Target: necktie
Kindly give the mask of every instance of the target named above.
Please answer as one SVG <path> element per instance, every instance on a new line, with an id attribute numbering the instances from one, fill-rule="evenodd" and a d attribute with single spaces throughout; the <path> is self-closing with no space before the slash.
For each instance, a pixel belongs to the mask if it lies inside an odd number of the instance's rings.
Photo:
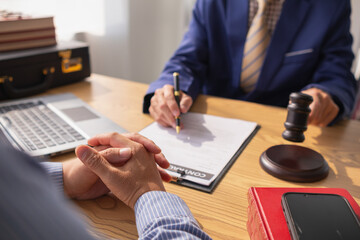
<path id="1" fill-rule="evenodd" d="M 246 40 L 244 48 L 244 53 L 242 65 L 241 81 L 240 82 L 241 87 L 245 92 L 249 92 L 254 89 L 259 76 L 266 55 L 266 51 L 268 46 L 270 42 L 270 36 L 265 19 L 265 15 L 264 13 L 267 0 L 258 0 L 258 10 L 256 14 L 248 31 Z"/>

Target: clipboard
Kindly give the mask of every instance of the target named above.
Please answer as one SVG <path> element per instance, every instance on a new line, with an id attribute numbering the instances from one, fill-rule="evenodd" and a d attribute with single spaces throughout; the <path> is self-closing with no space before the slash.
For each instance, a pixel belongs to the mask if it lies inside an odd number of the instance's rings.
<path id="1" fill-rule="evenodd" d="M 254 130 L 245 141 L 239 148 L 227 164 L 222 170 L 216 179 L 208 186 L 203 185 L 184 179 L 183 179 L 176 181 L 171 181 L 171 183 L 191 188 L 202 191 L 208 193 L 212 193 L 221 181 L 225 175 L 246 147 L 248 144 L 256 134 L 261 127 L 260 125 L 257 125 L 255 129 Z M 184 175 L 183 173 L 182 176 Z"/>
<path id="2" fill-rule="evenodd" d="M 240 119 L 228 118 L 198 113 L 189 112 L 181 116 L 184 127 L 178 135 L 174 128 L 166 128 L 155 122 L 142 129 L 139 133 L 152 140 L 161 148 L 163 153 L 171 165 L 167 170 L 170 174 L 180 176 L 179 181 L 173 181 L 173 183 L 205 192 L 210 193 L 214 190 L 219 183 L 247 145 L 256 134 L 260 127 L 256 122 L 245 121 Z"/>

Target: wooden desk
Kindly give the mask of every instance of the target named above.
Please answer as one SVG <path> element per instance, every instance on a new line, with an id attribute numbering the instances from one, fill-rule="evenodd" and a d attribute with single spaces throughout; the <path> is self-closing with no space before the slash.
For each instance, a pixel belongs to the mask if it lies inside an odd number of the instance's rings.
<path id="1" fill-rule="evenodd" d="M 247 191 L 251 186 L 262 187 L 335 187 L 346 188 L 360 205 L 360 122 L 354 121 L 344 121 L 332 127 L 322 128 L 310 126 L 305 134 L 306 138 L 305 142 L 299 145 L 306 146 L 320 152 L 328 162 L 331 169 L 328 177 L 320 182 L 304 184 L 286 182 L 275 178 L 263 171 L 259 164 L 259 158 L 262 152 L 273 145 L 290 143 L 281 138 L 283 126 L 287 113 L 286 109 L 261 105 L 252 103 L 207 96 L 199 96 L 191 110 L 192 111 L 259 122 L 261 128 L 225 176 L 213 193 L 209 194 L 173 184 L 166 183 L 167 191 L 176 194 L 185 200 L 195 217 L 206 232 L 215 239 L 250 239 L 246 230 L 247 212 Z M 129 131 L 135 132 L 140 130 L 152 122 L 151 116 L 142 113 L 142 101 L 148 85 L 93 74 L 87 81 L 74 84 L 51 90 L 47 93 L 72 92 L 96 109 Z M 77 205 L 82 209 L 89 220 L 90 225 L 94 226 L 101 232 L 111 237 L 119 239 L 138 239 L 133 211 L 111 196 L 105 196 L 98 199 L 89 201 L 76 201 Z M 63 161 L 74 158 L 74 154 L 67 154 L 52 159 L 56 161 Z"/>

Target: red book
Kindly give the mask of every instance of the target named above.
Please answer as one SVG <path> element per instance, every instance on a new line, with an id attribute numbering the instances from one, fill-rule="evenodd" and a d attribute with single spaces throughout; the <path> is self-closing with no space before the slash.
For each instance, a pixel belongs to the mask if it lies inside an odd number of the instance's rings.
<path id="1" fill-rule="evenodd" d="M 282 195 L 287 192 L 295 192 L 318 193 L 337 194 L 346 198 L 352 207 L 357 216 L 360 217 L 360 208 L 359 206 L 346 189 L 338 188 L 261 188 L 251 187 L 248 192 L 248 200 L 249 204 L 248 209 L 248 214 L 247 229 L 251 239 L 254 240 L 263 240 L 267 239 L 276 240 L 280 239 L 285 240 L 291 240 L 290 234 L 287 225 L 281 204 Z"/>

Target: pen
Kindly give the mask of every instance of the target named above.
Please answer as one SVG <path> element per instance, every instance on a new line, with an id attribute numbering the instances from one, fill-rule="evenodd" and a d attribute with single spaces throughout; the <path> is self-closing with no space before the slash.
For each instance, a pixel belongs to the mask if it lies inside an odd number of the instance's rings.
<path id="1" fill-rule="evenodd" d="M 169 181 L 174 182 L 179 182 L 183 180 L 183 177 L 184 173 L 180 172 L 175 172 L 167 171 L 167 173 L 171 176 L 171 180 Z"/>
<path id="2" fill-rule="evenodd" d="M 171 174 L 168 174 L 172 177 L 171 178 L 170 182 L 179 182 L 183 180 L 183 178 L 181 177 L 175 176 Z"/>
<path id="3" fill-rule="evenodd" d="M 179 73 L 175 72 L 173 73 L 174 85 L 174 93 L 175 99 L 180 111 L 180 98 L 179 81 Z M 176 131 L 178 135 L 180 131 L 180 115 L 176 117 L 175 116 L 176 126 Z"/>

